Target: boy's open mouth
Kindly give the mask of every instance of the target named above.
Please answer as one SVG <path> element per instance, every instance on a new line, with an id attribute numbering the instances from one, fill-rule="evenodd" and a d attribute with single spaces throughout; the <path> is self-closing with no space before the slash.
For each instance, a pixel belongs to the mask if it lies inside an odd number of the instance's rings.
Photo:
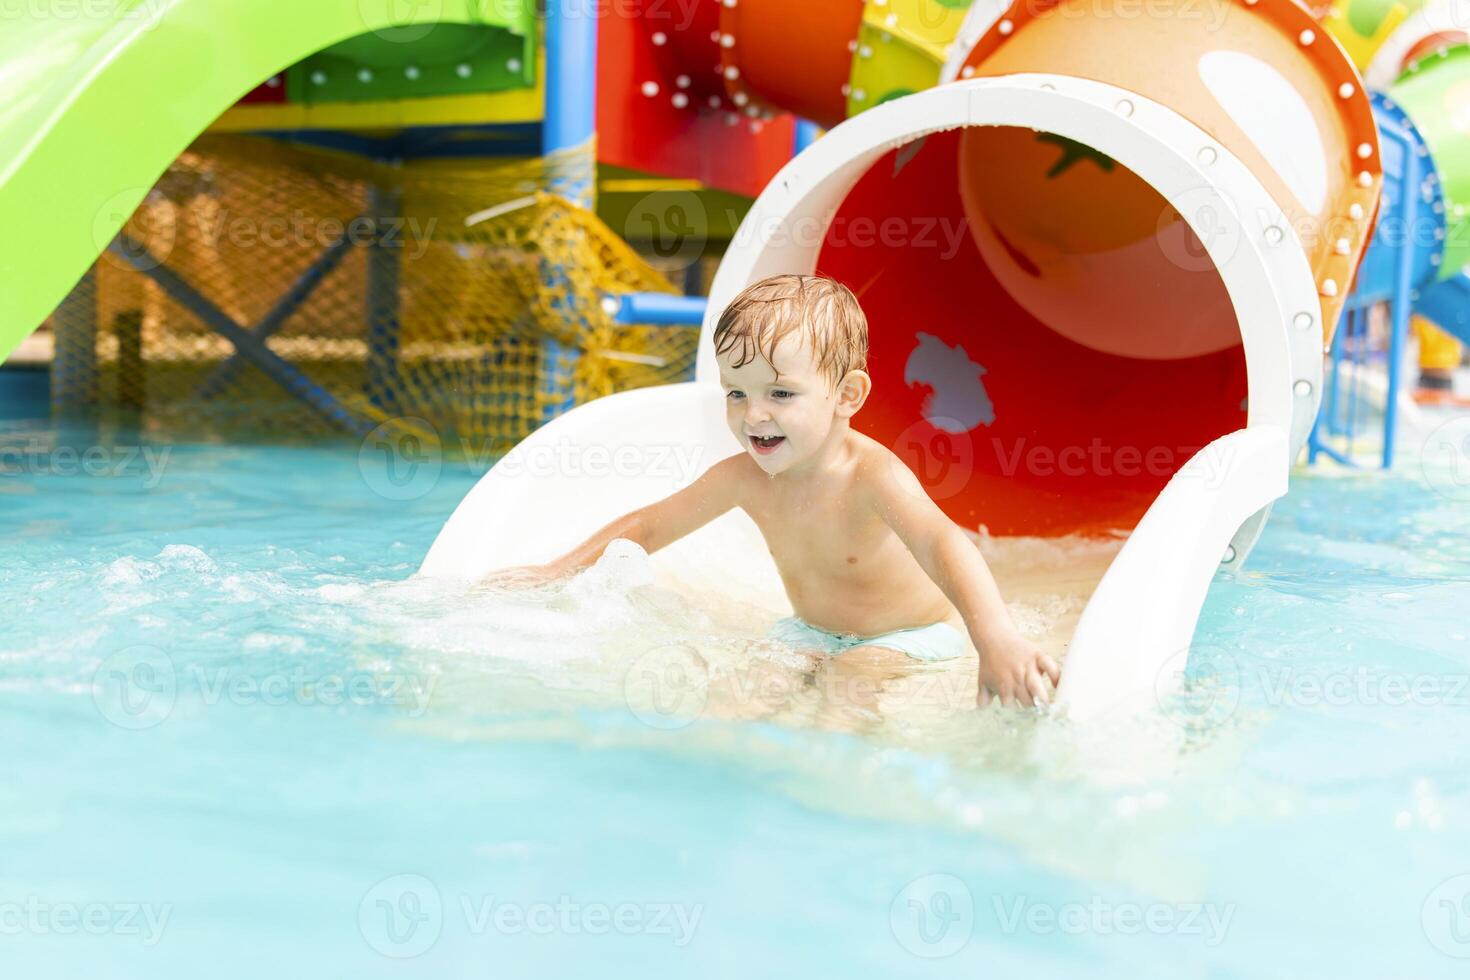
<path id="1" fill-rule="evenodd" d="M 749 436 L 751 443 L 757 453 L 764 455 L 774 452 L 784 440 L 785 436 L 773 436 L 765 437 Z"/>

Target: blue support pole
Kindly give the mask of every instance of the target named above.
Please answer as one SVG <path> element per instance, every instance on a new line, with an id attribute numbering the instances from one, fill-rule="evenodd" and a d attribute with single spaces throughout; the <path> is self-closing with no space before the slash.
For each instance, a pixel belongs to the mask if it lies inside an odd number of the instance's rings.
<path id="1" fill-rule="evenodd" d="M 799 155 L 816 141 L 821 133 L 820 127 L 814 122 L 804 119 L 798 119 L 796 123 L 793 152 L 793 156 Z"/>
<path id="2" fill-rule="evenodd" d="M 1411 119 L 1384 97 L 1374 94 L 1374 112 L 1383 150 L 1385 181 L 1382 208 L 1385 217 L 1360 268 L 1354 290 L 1344 313 L 1345 324 L 1334 337 L 1324 381 L 1323 401 L 1310 438 L 1309 462 L 1322 453 L 1345 465 L 1357 466 L 1353 453 L 1359 426 L 1360 382 L 1370 336 L 1369 311 L 1380 302 L 1388 305 L 1390 325 L 1387 347 L 1387 389 L 1380 465 L 1391 469 L 1395 456 L 1399 393 L 1402 389 L 1403 357 L 1410 315 L 1423 298 L 1416 295 L 1416 286 L 1435 278 L 1435 256 L 1442 253 L 1442 244 L 1423 248 L 1412 234 L 1397 242 L 1383 230 L 1395 224 L 1406 229 L 1418 229 L 1436 221 L 1442 229 L 1443 221 L 1433 209 L 1436 199 L 1421 186 L 1426 174 L 1434 172 L 1426 148 Z M 1326 438 L 1346 438 L 1345 451 L 1328 447 Z M 1344 391 L 1346 363 L 1355 368 L 1350 388 Z M 1425 297 L 1435 298 L 1437 287 L 1425 287 Z"/>
<path id="3" fill-rule="evenodd" d="M 1320 453 L 1328 452 L 1331 456 L 1323 435 L 1324 429 L 1330 437 L 1339 383 L 1338 356 L 1341 340 L 1340 330 L 1333 340 L 1327 356 L 1328 365 L 1324 370 L 1324 391 L 1317 417 L 1309 434 L 1308 445 L 1308 463 L 1314 465 Z"/>
<path id="4" fill-rule="evenodd" d="M 542 153 L 547 156 L 586 145 L 594 138 L 596 127 L 597 19 L 593 0 L 558 0 L 547 4 L 545 17 L 546 99 L 542 137 Z M 595 161 L 591 155 L 580 155 L 564 167 L 557 167 L 552 177 L 552 190 L 584 207 L 595 205 L 594 173 Z"/>
<path id="5" fill-rule="evenodd" d="M 1396 441 L 1397 401 L 1401 385 L 1402 361 L 1400 354 L 1406 341 L 1413 300 L 1414 244 L 1410 235 L 1396 261 L 1394 291 L 1391 306 L 1391 320 L 1388 359 L 1382 468 L 1392 468 Z M 1420 194 L 1421 166 L 1411 141 L 1402 138 L 1405 156 L 1404 177 L 1401 193 L 1400 209 L 1406 228 L 1412 228 Z"/>
<path id="6" fill-rule="evenodd" d="M 541 149 L 549 168 L 549 190 L 587 209 L 595 209 L 595 166 L 597 23 L 593 0 L 557 0 L 546 5 L 545 21 L 546 97 Z M 575 403 L 573 376 L 579 350 L 547 335 L 540 340 L 539 387 L 543 402 L 542 424 L 570 409 Z M 567 270 L 547 263 L 545 272 L 554 296 L 558 291 L 566 297 L 560 311 L 572 322 L 587 320 L 589 314 L 578 309 Z"/>
<path id="7" fill-rule="evenodd" d="M 1363 384 L 1363 373 L 1368 336 L 1368 310 L 1360 309 L 1354 319 L 1349 322 L 1353 325 L 1347 340 L 1354 343 L 1350 350 L 1353 383 L 1349 390 L 1348 407 L 1348 418 L 1345 426 L 1347 441 L 1346 453 L 1351 458 L 1355 458 L 1356 439 L 1359 429 L 1360 402 Z"/>
<path id="8" fill-rule="evenodd" d="M 630 293 L 613 298 L 618 305 L 614 318 L 617 323 L 666 326 L 701 326 L 708 307 L 708 298 L 700 296 L 678 296 L 661 293 Z"/>

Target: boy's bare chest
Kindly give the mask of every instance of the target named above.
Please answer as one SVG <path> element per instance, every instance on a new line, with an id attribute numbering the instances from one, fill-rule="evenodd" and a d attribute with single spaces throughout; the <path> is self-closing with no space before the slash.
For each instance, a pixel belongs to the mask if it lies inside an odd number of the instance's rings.
<path id="1" fill-rule="evenodd" d="M 870 509 L 862 506 L 850 494 L 835 493 L 792 498 L 771 494 L 748 510 L 763 534 L 773 558 L 782 566 L 798 565 L 813 570 L 820 568 L 836 573 L 859 571 L 873 553 L 891 533 Z"/>

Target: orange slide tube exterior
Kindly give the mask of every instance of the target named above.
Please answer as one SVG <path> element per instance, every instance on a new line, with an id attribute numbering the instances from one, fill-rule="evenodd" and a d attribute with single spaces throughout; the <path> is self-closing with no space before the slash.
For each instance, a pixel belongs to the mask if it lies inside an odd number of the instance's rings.
<path id="1" fill-rule="evenodd" d="M 1019 0 L 992 26 L 967 56 L 961 78 L 1032 72 L 1054 72 L 1107 82 L 1165 104 L 1206 131 L 1246 163 L 1287 214 L 1309 260 L 1320 290 L 1324 339 L 1329 341 L 1373 229 L 1382 175 L 1376 125 L 1357 70 L 1335 39 L 1301 6 L 1291 0 L 1238 0 L 1222 8 L 1217 22 L 1206 22 L 1199 6 L 1184 0 L 1150 3 L 1146 17 L 1124 0 Z M 1289 108 L 1318 138 L 1295 141 L 1271 126 L 1270 117 Z"/>

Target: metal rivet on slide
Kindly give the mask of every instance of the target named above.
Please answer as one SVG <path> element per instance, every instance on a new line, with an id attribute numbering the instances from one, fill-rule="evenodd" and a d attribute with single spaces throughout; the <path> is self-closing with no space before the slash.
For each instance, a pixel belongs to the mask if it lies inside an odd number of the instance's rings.
<path id="1" fill-rule="evenodd" d="M 1295 382 L 1293 389 L 1294 393 L 1298 396 L 1303 397 L 1309 396 L 1313 390 L 1312 382 L 1302 379 Z"/>
<path id="2" fill-rule="evenodd" d="M 1222 563 L 1227 564 L 1234 562 L 1236 558 L 1236 550 L 1233 545 L 1228 545 L 1225 551 L 1222 559 Z"/>
<path id="3" fill-rule="evenodd" d="M 1302 330 L 1306 330 L 1312 327 L 1314 322 L 1314 318 L 1312 314 L 1307 312 L 1298 312 L 1293 319 L 1293 323 L 1296 328 Z"/>
<path id="4" fill-rule="evenodd" d="M 1208 166 L 1214 164 L 1218 158 L 1218 154 L 1214 147 L 1206 146 L 1200 149 L 1197 154 L 1197 158 L 1201 164 Z"/>

